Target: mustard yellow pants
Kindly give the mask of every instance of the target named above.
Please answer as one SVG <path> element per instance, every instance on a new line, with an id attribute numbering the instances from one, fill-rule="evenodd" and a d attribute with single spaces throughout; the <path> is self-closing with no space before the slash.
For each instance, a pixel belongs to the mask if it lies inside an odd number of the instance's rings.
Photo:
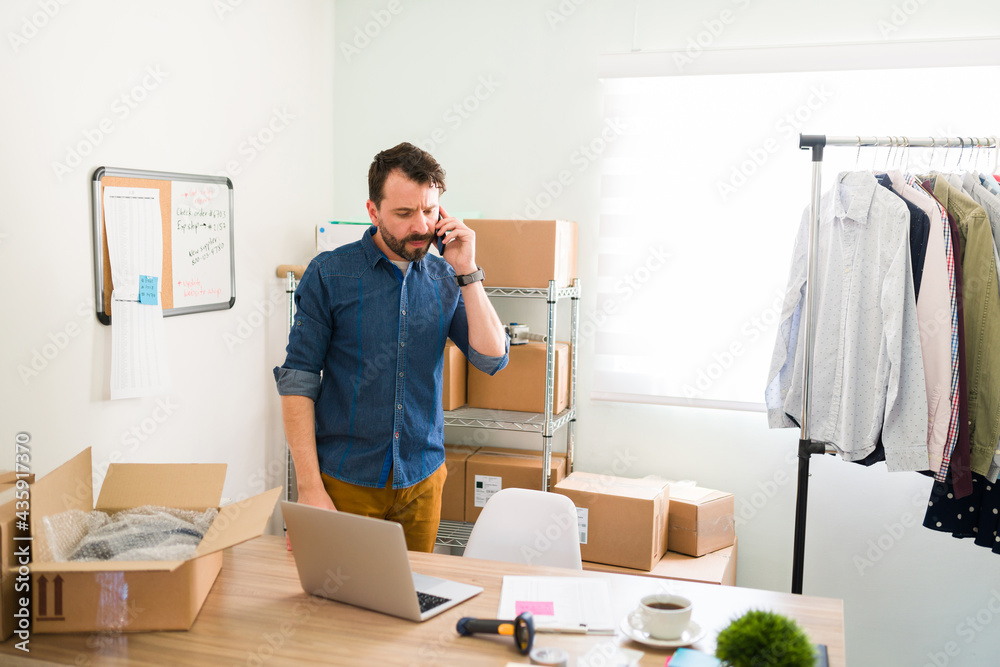
<path id="1" fill-rule="evenodd" d="M 446 466 L 443 464 L 427 478 L 410 487 L 399 489 L 392 489 L 393 476 L 391 471 L 385 487 L 381 489 L 355 485 L 341 481 L 321 473 L 324 486 L 338 510 L 360 515 L 393 521 L 402 525 L 408 549 L 414 551 L 433 552 L 440 520 L 442 491 L 447 474 Z"/>

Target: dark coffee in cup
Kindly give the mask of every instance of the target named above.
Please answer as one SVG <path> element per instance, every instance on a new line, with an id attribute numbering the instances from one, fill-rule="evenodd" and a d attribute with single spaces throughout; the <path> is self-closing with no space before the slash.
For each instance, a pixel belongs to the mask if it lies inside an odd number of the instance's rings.
<path id="1" fill-rule="evenodd" d="M 684 608 L 684 606 L 677 604 L 673 603 L 659 602 L 655 602 L 646 606 L 650 607 L 651 609 L 662 610 L 679 610 Z"/>

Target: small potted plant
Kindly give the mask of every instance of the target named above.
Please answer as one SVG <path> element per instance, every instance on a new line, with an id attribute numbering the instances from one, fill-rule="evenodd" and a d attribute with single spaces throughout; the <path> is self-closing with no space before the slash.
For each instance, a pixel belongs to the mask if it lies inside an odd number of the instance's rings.
<path id="1" fill-rule="evenodd" d="M 812 667 L 815 663 L 815 650 L 810 640 L 794 621 L 780 614 L 761 610 L 752 610 L 731 622 L 717 637 L 716 657 L 729 667 Z"/>

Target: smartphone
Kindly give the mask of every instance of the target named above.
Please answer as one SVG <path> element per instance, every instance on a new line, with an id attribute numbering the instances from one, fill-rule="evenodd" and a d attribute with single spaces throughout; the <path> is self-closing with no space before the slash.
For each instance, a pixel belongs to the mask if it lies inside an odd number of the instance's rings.
<path id="1" fill-rule="evenodd" d="M 439 254 L 443 257 L 445 249 L 444 239 L 446 235 L 435 235 L 435 243 Z M 439 207 L 439 214 L 438 221 L 440 221 L 444 218 Z"/>

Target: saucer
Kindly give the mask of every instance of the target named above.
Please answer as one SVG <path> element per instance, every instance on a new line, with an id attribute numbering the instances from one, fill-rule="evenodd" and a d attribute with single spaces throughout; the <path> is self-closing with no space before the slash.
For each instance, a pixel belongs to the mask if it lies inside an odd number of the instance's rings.
<path id="1" fill-rule="evenodd" d="M 679 638 L 673 639 L 661 639 L 653 638 L 647 633 L 634 627 L 629 621 L 629 616 L 625 616 L 620 623 L 620 629 L 629 639 L 645 645 L 660 648 L 675 648 L 690 645 L 702 639 L 706 634 L 706 630 L 693 621 L 690 622 Z"/>

